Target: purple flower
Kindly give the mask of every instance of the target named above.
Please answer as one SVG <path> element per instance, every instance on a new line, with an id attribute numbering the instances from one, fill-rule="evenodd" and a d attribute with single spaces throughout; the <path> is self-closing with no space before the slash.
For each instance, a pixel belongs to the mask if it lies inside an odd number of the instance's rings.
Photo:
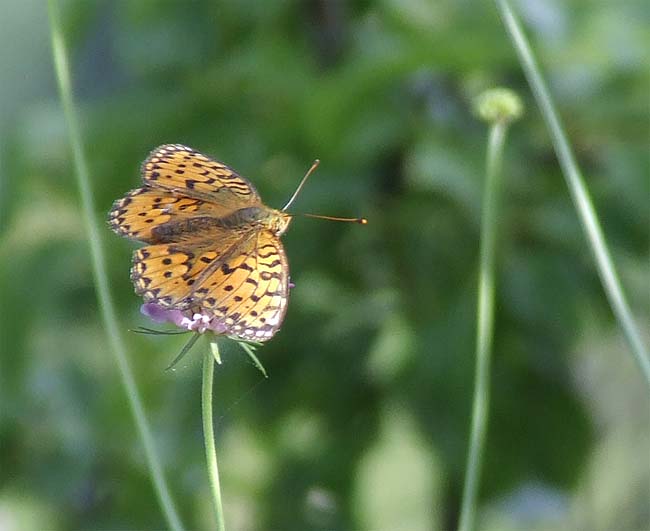
<path id="1" fill-rule="evenodd" d="M 171 322 L 180 327 L 182 322 L 185 317 L 180 310 L 173 310 L 164 308 L 155 303 L 143 303 L 140 309 L 141 313 L 158 323 Z"/>
<path id="2" fill-rule="evenodd" d="M 158 323 L 170 322 L 181 328 L 202 333 L 208 330 L 214 331 L 218 334 L 223 334 L 227 332 L 228 328 L 222 319 L 205 315 L 188 310 L 183 311 L 175 309 L 167 309 L 155 303 L 152 302 L 141 305 L 141 313 Z"/>

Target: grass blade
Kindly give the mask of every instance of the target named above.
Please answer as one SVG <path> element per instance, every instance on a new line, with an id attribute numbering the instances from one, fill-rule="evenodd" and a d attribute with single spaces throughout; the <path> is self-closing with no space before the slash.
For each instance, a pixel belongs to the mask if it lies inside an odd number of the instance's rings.
<path id="1" fill-rule="evenodd" d="M 497 7 L 519 57 L 523 69 L 550 133 L 554 147 L 574 203 L 593 254 L 601 281 L 613 312 L 629 344 L 634 357 L 648 386 L 650 390 L 650 353 L 641 338 L 640 332 L 631 312 L 622 288 L 595 210 L 582 175 L 546 85 L 524 33 L 507 0 L 496 0 Z"/>
<path id="2" fill-rule="evenodd" d="M 146 458 L 156 493 L 169 527 L 175 530 L 183 529 L 164 477 L 161 464 L 156 452 L 150 428 L 126 354 L 126 349 L 120 332 L 114 307 L 108 285 L 108 279 L 105 269 L 105 261 L 99 222 L 94 215 L 94 206 L 88 168 L 82 146 L 80 130 L 73 100 L 69 69 L 57 3 L 55 0 L 48 0 L 48 6 L 53 58 L 60 95 L 68 130 L 84 222 L 88 235 L 94 280 L 96 287 L 99 306 L 111 349 L 114 356 L 135 422 L 144 447 Z"/>

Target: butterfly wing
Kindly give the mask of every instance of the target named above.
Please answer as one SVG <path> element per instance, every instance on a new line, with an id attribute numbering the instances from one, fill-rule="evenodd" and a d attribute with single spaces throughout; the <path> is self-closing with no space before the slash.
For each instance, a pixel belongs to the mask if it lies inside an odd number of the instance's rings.
<path id="1" fill-rule="evenodd" d="M 151 245 L 136 250 L 133 255 L 133 265 L 131 269 L 131 279 L 134 285 L 136 294 L 142 296 L 145 302 L 155 302 L 164 308 L 186 309 L 190 307 L 192 302 L 190 297 L 202 273 L 215 261 L 225 259 L 240 245 L 242 234 L 236 231 L 212 227 L 208 230 L 201 230 L 178 238 L 176 242 Z M 173 227 L 174 223 L 170 222 L 160 228 Z"/>
<path id="2" fill-rule="evenodd" d="M 149 243 L 157 243 L 156 228 L 167 223 L 190 219 L 198 216 L 223 217 L 239 209 L 262 204 L 259 195 L 251 183 L 224 164 L 209 158 L 186 146 L 169 144 L 161 146 L 152 151 L 142 165 L 142 176 L 145 186 L 131 191 L 127 195 L 115 202 L 109 214 L 109 225 L 119 235 Z"/>
<path id="3" fill-rule="evenodd" d="M 132 277 L 137 293 L 147 302 L 154 302 L 165 308 L 184 309 L 210 317 L 220 332 L 249 340 L 266 341 L 278 331 L 285 314 L 288 300 L 288 286 L 289 270 L 286 255 L 281 242 L 270 230 L 252 233 L 245 237 L 231 233 L 222 235 L 219 251 L 195 246 L 190 248 L 172 244 L 151 245 L 138 250 L 134 254 Z"/>
<path id="4" fill-rule="evenodd" d="M 217 204 L 226 209 L 233 211 L 240 208 L 261 204 L 260 196 L 252 184 L 223 163 L 214 160 L 188 147 L 177 144 L 167 144 L 154 149 L 143 163 L 142 168 L 142 176 L 145 183 L 151 187 L 178 193 Z"/>
<path id="5" fill-rule="evenodd" d="M 279 330 L 286 311 L 288 300 L 289 267 L 285 252 L 280 240 L 272 231 L 264 230 L 253 233 L 229 254 L 216 261 L 198 277 L 190 298 L 192 307 L 199 306 L 202 313 L 217 321 L 227 335 L 234 335 L 247 340 L 264 341 L 269 339 Z"/>
<path id="6" fill-rule="evenodd" d="M 156 235 L 157 228 L 167 224 L 174 224 L 194 218 L 208 216 L 218 218 L 229 214 L 231 210 L 217 204 L 167 191 L 146 186 L 131 191 L 122 198 L 116 201 L 109 213 L 108 220 L 109 225 L 113 231 L 122 236 L 148 243 L 157 243 L 159 239 Z"/>

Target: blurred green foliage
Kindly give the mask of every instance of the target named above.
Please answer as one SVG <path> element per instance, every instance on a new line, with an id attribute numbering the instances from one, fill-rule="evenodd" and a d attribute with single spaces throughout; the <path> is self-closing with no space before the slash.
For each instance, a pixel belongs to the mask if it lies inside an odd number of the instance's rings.
<path id="1" fill-rule="evenodd" d="M 63 3 L 65 28 L 99 216 L 104 218 L 113 200 L 139 184 L 138 166 L 153 146 L 181 142 L 221 159 L 252 179 L 269 206 L 281 206 L 315 156 L 323 162 L 296 205 L 296 210 L 337 215 L 364 215 L 371 221 L 364 227 L 297 219 L 284 239 L 296 284 L 283 329 L 259 354 L 271 376 L 266 381 L 236 348 L 227 346 L 215 379 L 218 447 L 227 522 L 230 529 L 451 529 L 456 521 L 465 462 L 473 377 L 477 249 L 486 129 L 471 113 L 471 99 L 485 88 L 501 84 L 517 90 L 527 104 L 525 117 L 512 128 L 506 153 L 491 416 L 481 496 L 480 529 L 647 529 L 650 525 L 647 497 L 650 474 L 647 392 L 613 320 L 542 121 L 532 101 L 514 53 L 491 3 L 444 0 L 213 2 L 67 0 Z M 121 385 L 101 327 L 61 107 L 55 90 L 45 6 L 39 1 L 7 0 L 0 25 L 0 362 L 0 527 L 10 529 L 150 529 L 164 526 Z M 517 2 L 567 126 L 635 313 L 647 326 L 649 313 L 648 47 L 650 18 L 644 0 L 613 3 L 585 0 L 537 2 Z M 212 527 L 200 418 L 200 347 L 174 372 L 163 371 L 185 338 L 128 336 L 130 355 L 176 500 L 189 529 Z M 132 245 L 105 230 L 110 276 L 124 329 L 146 324 L 127 276 Z"/>

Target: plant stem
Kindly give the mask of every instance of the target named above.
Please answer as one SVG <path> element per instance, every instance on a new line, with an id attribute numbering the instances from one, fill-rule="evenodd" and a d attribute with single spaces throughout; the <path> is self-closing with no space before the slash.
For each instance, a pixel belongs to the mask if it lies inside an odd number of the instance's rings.
<path id="1" fill-rule="evenodd" d="M 513 42 L 524 71 L 551 135 L 552 141 L 575 206 L 594 256 L 599 275 L 612 310 L 629 344 L 633 354 L 650 389 L 650 353 L 641 338 L 638 327 L 632 315 L 607 246 L 599 221 L 582 175 L 574 156 L 544 80 L 525 36 L 519 23 L 506 0 L 496 0 L 497 7 Z"/>
<path id="2" fill-rule="evenodd" d="M 218 468 L 214 435 L 212 402 L 213 396 L 213 387 L 214 355 L 210 350 L 205 352 L 203 365 L 202 388 L 202 409 L 204 440 L 209 479 L 215 508 L 215 514 L 218 531 L 225 531 L 225 522 L 223 512 Z M 212 349 L 217 349 L 216 344 L 214 340 Z"/>
<path id="3" fill-rule="evenodd" d="M 81 142 L 81 136 L 72 93 L 70 74 L 57 4 L 55 0 L 49 0 L 48 5 L 51 33 L 52 52 L 60 95 L 68 130 L 68 135 L 71 146 L 84 221 L 89 240 L 94 280 L 96 287 L 99 306 L 110 345 L 144 449 L 147 462 L 158 499 L 169 527 L 175 530 L 182 530 L 183 526 L 178 515 L 165 480 L 159 458 L 156 452 L 150 428 L 126 354 L 126 349 L 119 328 L 115 311 L 108 284 L 108 279 L 105 268 L 104 252 L 99 224 L 94 214 L 94 205 L 88 168 Z"/>
<path id="4" fill-rule="evenodd" d="M 494 317 L 494 297 L 497 220 L 500 192 L 500 172 L 503 148 L 507 126 L 506 122 L 498 121 L 491 126 L 487 156 L 487 176 L 483 200 L 480 252 L 479 279 L 477 307 L 477 324 L 475 378 L 475 386 L 473 402 L 471 431 L 459 527 L 459 531 L 470 531 L 474 529 L 478 488 L 480 480 L 483 453 L 487 429 L 490 393 L 489 385 Z"/>

